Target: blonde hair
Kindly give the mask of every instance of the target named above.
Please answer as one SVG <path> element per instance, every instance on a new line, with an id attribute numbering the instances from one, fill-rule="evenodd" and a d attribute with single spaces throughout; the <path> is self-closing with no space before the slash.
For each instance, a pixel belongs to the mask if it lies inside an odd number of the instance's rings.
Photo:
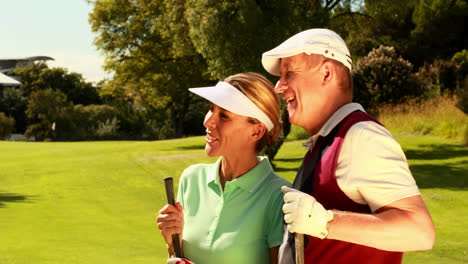
<path id="1" fill-rule="evenodd" d="M 257 143 L 256 150 L 257 154 L 263 151 L 269 146 L 276 142 L 281 133 L 280 110 L 280 100 L 278 95 L 274 91 L 273 85 L 267 78 L 260 74 L 251 72 L 247 72 L 245 73 L 241 73 L 229 76 L 224 81 L 230 84 L 239 90 L 245 95 L 267 115 L 272 122 L 274 126 L 270 131 L 266 131 L 265 135 Z M 254 118 L 250 118 L 252 122 L 259 123 L 259 121 Z"/>

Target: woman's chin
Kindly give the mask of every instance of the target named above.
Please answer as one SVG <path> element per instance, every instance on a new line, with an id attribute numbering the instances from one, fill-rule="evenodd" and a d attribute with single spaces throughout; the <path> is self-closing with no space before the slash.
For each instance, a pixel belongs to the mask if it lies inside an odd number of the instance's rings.
<path id="1" fill-rule="evenodd" d="M 212 147 L 208 144 L 206 144 L 205 147 L 205 154 L 210 157 L 215 157 L 219 156 Z"/>

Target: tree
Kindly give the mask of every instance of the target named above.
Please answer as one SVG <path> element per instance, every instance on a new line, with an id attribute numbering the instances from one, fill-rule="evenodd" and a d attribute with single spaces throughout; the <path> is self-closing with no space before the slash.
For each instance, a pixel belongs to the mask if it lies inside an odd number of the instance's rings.
<path id="1" fill-rule="evenodd" d="M 187 8 L 185 12 L 189 28 L 189 34 L 194 46 L 207 62 L 210 74 L 217 79 L 222 79 L 228 76 L 239 72 L 252 71 L 265 73 L 260 63 L 261 54 L 279 44 L 287 38 L 303 30 L 314 27 L 322 27 L 328 24 L 328 10 L 322 5 L 322 1 L 287 1 L 283 0 L 275 1 L 259 1 L 239 0 L 223 1 L 201 0 L 187 0 L 186 4 Z"/>
<path id="2" fill-rule="evenodd" d="M 411 31 L 414 27 L 412 20 L 412 16 L 416 0 L 348 0 L 342 2 L 334 11 L 331 20 L 331 27 L 338 32 L 345 40 L 355 61 L 359 57 L 365 56 L 373 49 L 382 45 L 395 47 L 399 50 L 407 48 L 405 47 Z"/>
<path id="3" fill-rule="evenodd" d="M 54 139 L 53 130 L 53 124 L 59 120 L 63 120 L 63 116 L 72 105 L 67 100 L 66 96 L 60 91 L 55 91 L 50 88 L 32 92 L 29 98 L 28 105 L 26 112 L 27 117 L 38 122 L 35 122 L 26 129 L 26 136 L 35 136 L 38 140 L 49 139 Z M 60 126 L 62 124 L 56 124 L 56 126 Z"/>
<path id="4" fill-rule="evenodd" d="M 99 104 L 100 100 L 97 89 L 90 82 L 86 82 L 82 75 L 74 72 L 70 73 L 64 68 L 50 68 L 44 63 L 34 63 L 26 67 L 14 69 L 15 74 L 20 77 L 25 96 L 28 97 L 32 92 L 49 88 L 60 91 L 66 95 L 68 99 L 75 104 L 81 104 L 85 105 L 94 104 Z"/>
<path id="5" fill-rule="evenodd" d="M 7 115 L 13 117 L 16 122 L 16 133 L 22 133 L 25 131 L 27 123 L 25 112 L 27 105 L 27 99 L 24 95 L 22 89 L 12 87 L 8 87 L 3 89 L 2 95 L 0 97 L 0 112 L 4 112 Z"/>
<path id="6" fill-rule="evenodd" d="M 12 117 L 7 116 L 2 112 L 0 112 L 0 140 L 7 139 L 5 138 L 9 137 L 14 130 L 15 126 L 15 119 Z"/>
<path id="7" fill-rule="evenodd" d="M 411 32 L 410 44 L 407 53 L 407 57 L 414 61 L 416 65 L 421 65 L 425 62 L 430 62 L 437 58 L 446 59 L 450 59 L 455 53 L 467 48 L 468 38 L 468 33 L 466 35 L 468 7 L 468 1 L 464 0 L 419 0 L 415 8 L 413 15 L 413 20 L 415 27 Z"/>
<path id="8" fill-rule="evenodd" d="M 150 107 L 157 109 L 159 113 L 166 113 L 165 119 L 169 119 L 174 129 L 174 138 L 191 133 L 190 120 L 198 120 L 201 127 L 203 114 L 195 116 L 188 111 L 197 101 L 188 93 L 187 88 L 211 84 L 232 74 L 249 71 L 264 72 L 260 62 L 261 54 L 277 45 L 297 32 L 314 27 L 323 27 L 327 25 L 330 12 L 341 0 L 314 1 L 298 0 L 291 1 L 287 0 L 266 1 L 234 0 L 215 1 L 211 0 L 117 0 L 111 1 L 97 0 L 89 2 L 95 6 L 89 18 L 93 31 L 97 33 L 95 43 L 107 57 L 106 68 L 115 72 L 114 79 L 102 88 L 105 94 L 121 94 L 123 88 L 125 96 L 132 98 L 135 105 L 144 109 Z"/>
<path id="9" fill-rule="evenodd" d="M 106 68 L 115 72 L 114 78 L 103 87 L 103 92 L 109 94 L 119 93 L 122 88 L 124 95 L 132 99 L 135 106 L 143 109 L 154 108 L 165 115 L 162 120 L 169 119 L 174 130 L 174 137 L 180 137 L 186 132 L 184 128 L 185 116 L 193 99 L 186 88 L 211 84 L 206 74 L 206 66 L 202 57 L 196 53 L 191 43 L 184 32 L 187 30 L 186 22 L 183 18 L 183 1 L 156 1 L 144 0 L 128 1 L 124 0 L 108 1 L 97 1 L 93 2 L 94 8 L 89 18 L 93 31 L 98 33 L 95 43 L 107 56 Z M 173 45 L 179 45 L 178 50 L 172 49 Z"/>
<path id="10" fill-rule="evenodd" d="M 344 37 L 354 58 L 365 56 L 373 49 L 382 45 L 395 47 L 403 56 L 411 61 L 417 68 L 426 63 L 431 63 L 435 59 L 449 59 L 453 54 L 466 48 L 468 35 L 464 33 L 466 26 L 466 14 L 468 14 L 468 5 L 467 0 L 346 0 L 338 5 L 331 19 L 331 26 Z"/>

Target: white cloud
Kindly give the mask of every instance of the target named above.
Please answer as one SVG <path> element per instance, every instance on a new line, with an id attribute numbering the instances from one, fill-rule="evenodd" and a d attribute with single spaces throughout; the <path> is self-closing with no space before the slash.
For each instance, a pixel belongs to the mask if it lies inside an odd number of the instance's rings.
<path id="1" fill-rule="evenodd" d="M 78 55 L 59 53 L 49 53 L 45 56 L 49 56 L 55 59 L 52 61 L 47 61 L 48 67 L 62 67 L 68 69 L 69 72 L 76 72 L 82 74 L 84 78 L 88 81 L 93 82 L 97 82 L 105 78 L 111 78 L 112 75 L 106 72 L 102 68 L 104 62 L 104 58 L 100 56 L 94 55 Z"/>

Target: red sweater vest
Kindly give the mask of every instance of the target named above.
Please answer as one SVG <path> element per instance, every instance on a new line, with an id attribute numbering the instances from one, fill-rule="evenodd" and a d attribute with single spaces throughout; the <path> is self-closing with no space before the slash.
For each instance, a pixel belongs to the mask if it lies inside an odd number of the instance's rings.
<path id="1" fill-rule="evenodd" d="M 338 185 L 335 173 L 337 166 L 338 158 L 345 135 L 351 126 L 359 122 L 366 121 L 378 122 L 367 114 L 361 111 L 357 111 L 350 114 L 338 124 L 338 129 L 332 143 L 323 155 L 316 165 L 313 173 L 312 190 L 311 194 L 327 209 L 335 209 L 343 211 L 370 213 L 371 211 L 368 205 L 362 205 L 353 201 L 342 191 Z M 323 263 L 346 264 L 358 263 L 387 264 L 402 263 L 402 252 L 395 252 L 385 251 L 370 247 L 342 241 L 330 239 L 323 239 L 307 236 L 308 240 L 305 250 L 305 263 L 311 263 L 316 264 Z M 319 138 L 314 147 L 305 158 L 305 162 L 318 149 L 323 138 Z"/>

